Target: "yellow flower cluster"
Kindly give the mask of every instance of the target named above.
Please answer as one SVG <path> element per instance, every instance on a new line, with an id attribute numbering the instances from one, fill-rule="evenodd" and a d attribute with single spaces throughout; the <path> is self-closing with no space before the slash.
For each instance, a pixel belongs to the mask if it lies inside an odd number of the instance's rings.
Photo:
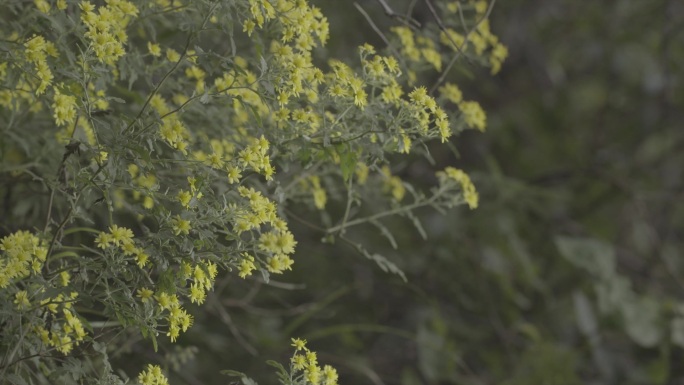
<path id="1" fill-rule="evenodd" d="M 0 256 L 0 288 L 4 288 L 17 279 L 21 279 L 31 274 L 40 272 L 46 259 L 48 250 L 40 239 L 34 235 L 26 231 L 19 231 L 4 237 L 0 241 L 0 248 L 3 252 Z"/>
<path id="2" fill-rule="evenodd" d="M 438 130 L 442 142 L 446 142 L 451 135 L 451 131 L 447 114 L 437 103 L 434 98 L 427 94 L 427 89 L 424 87 L 417 87 L 408 96 L 412 103 L 414 117 L 418 122 L 424 134 L 428 134 L 430 123 L 433 122 Z"/>
<path id="3" fill-rule="evenodd" d="M 190 67 L 186 68 L 185 73 L 186 77 L 190 79 L 195 79 L 196 83 L 195 89 L 197 93 L 203 93 L 205 89 L 205 84 L 204 80 L 206 76 L 206 74 L 201 68 L 196 65 L 191 65 Z"/>
<path id="4" fill-rule="evenodd" d="M 159 132 L 162 139 L 168 143 L 172 147 L 180 151 L 184 154 L 187 154 L 188 141 L 190 137 L 190 133 L 189 132 L 181 120 L 176 116 L 171 114 L 171 109 L 165 99 L 157 93 L 150 99 L 150 104 L 155 111 L 161 116 L 163 117 L 161 126 Z"/>
<path id="5" fill-rule="evenodd" d="M 51 10 L 51 6 L 49 2 L 46 0 L 34 0 L 34 3 L 37 9 L 41 12 L 45 14 L 49 14 Z M 57 0 L 56 3 L 56 7 L 60 10 L 64 10 L 68 7 L 67 6 L 66 0 Z"/>
<path id="6" fill-rule="evenodd" d="M 191 263 L 183 262 L 181 266 L 181 277 L 184 279 L 191 279 L 192 281 L 188 297 L 193 303 L 202 304 L 206 298 L 206 292 L 212 290 L 218 271 L 217 265 L 210 261 L 205 260 L 192 267 Z"/>
<path id="7" fill-rule="evenodd" d="M 25 50 L 25 56 L 27 60 L 33 64 L 39 82 L 35 90 L 36 95 L 40 95 L 44 93 L 52 81 L 53 75 L 47 63 L 47 56 L 58 57 L 58 51 L 52 42 L 46 41 L 44 37 L 37 35 L 35 35 L 24 44 Z"/>
<path id="8" fill-rule="evenodd" d="M 415 37 L 413 32 L 408 26 L 391 27 L 391 31 L 397 35 L 401 44 L 401 54 L 413 62 L 419 62 L 423 61 L 429 64 L 439 72 L 442 68 L 442 58 L 438 48 L 432 40 L 422 36 Z"/>
<path id="9" fill-rule="evenodd" d="M 369 172 L 369 168 L 366 164 L 362 162 L 358 162 L 355 169 L 355 174 L 357 178 L 357 183 L 360 185 L 364 185 L 366 182 L 368 178 Z"/>
<path id="10" fill-rule="evenodd" d="M 248 199 L 249 208 L 241 209 L 236 213 L 234 221 L 234 229 L 238 234 L 246 231 L 259 229 L 262 224 L 270 224 L 280 230 L 287 230 L 287 224 L 277 217 L 276 208 L 276 203 L 265 197 L 259 192 L 251 188 L 241 186 L 237 188 L 240 196 Z"/>
<path id="11" fill-rule="evenodd" d="M 260 96 L 261 91 L 255 73 L 249 70 L 247 60 L 237 55 L 233 60 L 235 67 L 225 72 L 214 80 L 214 87 L 217 94 L 223 94 L 232 96 L 233 122 L 236 126 L 244 126 L 249 120 L 253 111 L 264 120 L 270 117 L 270 110 L 268 104 Z"/>
<path id="12" fill-rule="evenodd" d="M 486 116 L 484 111 L 481 107 L 478 102 L 474 101 L 463 101 L 458 104 L 459 108 L 462 113 L 464 118 L 467 125 L 473 128 L 476 128 L 481 131 L 484 131 L 486 127 Z"/>
<path id="13" fill-rule="evenodd" d="M 160 292 L 153 297 L 156 301 L 162 311 L 168 311 L 166 318 L 169 323 L 168 330 L 166 335 L 170 338 L 171 342 L 175 342 L 179 336 L 181 331 L 186 332 L 191 326 L 193 322 L 193 317 L 186 310 L 181 307 L 180 302 L 176 294 L 169 294 L 165 292 Z M 138 295 L 144 303 L 150 300 L 150 293 L 149 289 L 140 289 Z M 192 297 L 192 291 L 190 295 Z"/>
<path id="14" fill-rule="evenodd" d="M 498 37 L 491 33 L 488 20 L 482 20 L 477 26 L 467 37 L 450 28 L 448 28 L 440 33 L 440 42 L 454 51 L 460 52 L 464 52 L 472 45 L 475 54 L 479 56 L 482 55 L 489 49 L 488 59 L 492 74 L 497 74 L 500 70 L 503 62 L 508 55 L 508 51 L 506 47 L 500 43 Z M 478 1 L 477 4 L 480 4 L 480 9 L 484 3 L 485 13 L 487 6 L 486 2 Z"/>
<path id="15" fill-rule="evenodd" d="M 142 385 L 168 385 L 168 380 L 163 374 L 160 366 L 148 364 L 147 368 L 140 373 L 138 377 L 138 382 Z"/>
<path id="16" fill-rule="evenodd" d="M 34 331 L 44 344 L 55 348 L 62 353 L 66 355 L 76 346 L 85 339 L 86 332 L 81 321 L 72 311 L 73 304 L 78 296 L 78 293 L 73 292 L 67 297 L 62 294 L 60 294 L 54 298 L 47 298 L 40 301 L 41 307 L 45 307 L 53 314 L 60 314 L 60 304 L 62 317 L 59 321 L 53 321 L 49 330 L 42 326 L 35 326 Z"/>
<path id="17" fill-rule="evenodd" d="M 235 144 L 225 139 L 220 141 L 215 139 L 210 140 L 210 145 L 213 151 L 209 154 L 201 150 L 195 151 L 192 154 L 194 158 L 215 169 L 225 171 L 230 184 L 238 183 L 241 180 L 243 172 L 250 170 L 261 174 L 268 180 L 272 180 L 275 170 L 271 163 L 268 153 L 270 146 L 269 142 L 263 135 L 259 138 L 255 138 L 251 137 L 246 140 L 250 143 L 235 155 Z"/>
<path id="18" fill-rule="evenodd" d="M 380 97 L 383 102 L 399 107 L 400 105 L 400 99 L 403 94 L 402 88 L 397 81 L 396 78 L 400 76 L 401 72 L 398 61 L 393 56 L 385 56 L 375 55 L 375 48 L 369 44 L 365 44 L 359 47 L 364 77 L 368 84 L 374 87 L 380 87 L 382 90 Z"/>
<path id="19" fill-rule="evenodd" d="M 143 249 L 136 246 L 133 239 L 133 233 L 130 229 L 116 225 L 114 225 L 109 228 L 109 233 L 101 232 L 98 235 L 95 240 L 96 246 L 104 250 L 113 246 L 117 247 L 122 252 L 124 256 L 135 256 L 136 263 L 140 268 L 144 268 L 148 261 L 149 257 Z"/>
<path id="20" fill-rule="evenodd" d="M 52 107 L 54 112 L 53 115 L 57 126 L 61 126 L 73 123 L 76 116 L 76 97 L 69 95 L 65 95 L 60 92 L 58 86 L 53 89 L 55 90 Z"/>
<path id="21" fill-rule="evenodd" d="M 462 91 L 455 85 L 451 83 L 446 83 L 439 88 L 440 95 L 444 97 L 449 101 L 456 104 L 460 103 L 462 100 Z"/>
<path id="22" fill-rule="evenodd" d="M 238 157 L 238 162 L 237 166 L 243 171 L 249 169 L 255 171 L 264 175 L 267 180 L 271 180 L 275 170 L 271 164 L 268 155 L 269 143 L 263 135 L 258 139 L 252 137 L 251 144 L 239 152 Z"/>
<path id="23" fill-rule="evenodd" d="M 401 43 L 401 51 L 402 55 L 408 58 L 413 61 L 419 61 L 421 56 L 420 51 L 417 47 L 413 32 L 409 27 L 404 26 L 392 27 L 391 31 L 395 33 L 399 38 Z"/>
<path id="24" fill-rule="evenodd" d="M 479 197 L 474 185 L 467 174 L 461 170 L 451 167 L 447 167 L 444 171 L 440 171 L 436 174 L 440 180 L 441 183 L 444 183 L 448 180 L 452 180 L 459 183 L 463 194 L 463 198 L 471 209 L 477 209 Z"/>
<path id="25" fill-rule="evenodd" d="M 251 275 L 254 270 L 256 270 L 255 258 L 247 253 L 242 253 L 241 255 L 242 259 L 239 265 L 239 276 L 243 279 Z"/>
<path id="26" fill-rule="evenodd" d="M 381 170 L 383 177 L 384 175 L 383 193 L 390 193 L 395 200 L 399 202 L 404 198 L 406 191 L 405 186 L 400 178 L 391 174 L 391 169 L 387 166 L 383 166 Z"/>
<path id="27" fill-rule="evenodd" d="M 305 384 L 318 385 L 338 385 L 338 374 L 335 368 L 329 365 L 323 367 L 319 366 L 316 352 L 312 351 L 306 347 L 306 340 L 292 338 L 292 346 L 295 347 L 295 352 L 291 359 L 291 377 L 297 377 L 301 374 L 306 381 Z"/>
<path id="28" fill-rule="evenodd" d="M 302 179 L 300 184 L 303 191 L 310 191 L 313 199 L 314 205 L 317 209 L 322 210 L 324 209 L 327 202 L 327 195 L 326 190 L 322 187 L 319 175 L 313 175 L 305 179 Z"/>
<path id="29" fill-rule="evenodd" d="M 477 101 L 464 101 L 461 90 L 455 85 L 447 82 L 446 84 L 439 88 L 440 96 L 447 101 L 455 104 L 458 106 L 466 125 L 472 128 L 476 128 L 481 131 L 484 131 L 486 127 L 486 114 Z"/>
<path id="30" fill-rule="evenodd" d="M 269 254 L 266 266 L 269 272 L 279 274 L 287 270 L 291 270 L 291 266 L 294 261 L 288 256 L 294 253 L 295 247 L 297 243 L 294 239 L 293 234 L 288 230 L 276 230 L 268 232 L 262 233 L 259 240 L 259 249 Z"/>
<path id="31" fill-rule="evenodd" d="M 324 45 L 329 36 L 329 26 L 327 20 L 318 8 L 309 6 L 306 1 L 286 0 L 279 0 L 272 2 L 264 0 L 249 0 L 251 17 L 243 23 L 243 28 L 249 34 L 257 27 L 262 28 L 264 21 L 275 20 L 279 28 L 280 42 L 274 40 L 270 48 L 275 60 L 273 62 L 279 75 L 275 85 L 275 97 L 281 108 L 286 110 L 291 96 L 299 97 L 303 92 L 311 103 L 315 103 L 318 97 L 316 87 L 323 79 L 323 73 L 312 64 L 311 50 L 319 44 Z M 284 110 L 279 115 L 287 115 L 290 111 Z"/>
<path id="32" fill-rule="evenodd" d="M 154 200 L 151 195 L 151 192 L 157 188 L 157 179 L 155 175 L 146 173 L 141 173 L 139 167 L 135 164 L 129 164 L 128 168 L 128 172 L 132 179 L 132 184 L 138 188 L 133 191 L 132 196 L 135 201 L 140 201 L 142 198 L 142 204 L 145 209 L 152 209 L 154 206 Z"/>
<path id="33" fill-rule="evenodd" d="M 234 223 L 234 230 L 239 234 L 245 231 L 254 230 L 259 230 L 263 224 L 271 225 L 271 230 L 260 235 L 258 246 L 260 250 L 266 254 L 267 258 L 264 264 L 268 271 L 278 274 L 291 269 L 293 262 L 289 255 L 293 253 L 296 243 L 292 234 L 288 229 L 286 222 L 276 215 L 276 204 L 252 188 L 241 186 L 237 188 L 241 197 L 248 199 L 250 208 L 236 209 Z M 250 275 L 257 267 L 257 262 L 254 256 L 242 252 L 238 268 L 240 277 L 245 278 Z"/>
<path id="34" fill-rule="evenodd" d="M 81 20 L 86 26 L 88 30 L 84 35 L 90 40 L 91 46 L 96 56 L 100 61 L 109 65 L 114 66 L 120 57 L 125 54 L 124 44 L 128 41 L 128 37 L 125 30 L 129 23 L 132 17 L 138 16 L 138 8 L 133 4 L 125 0 L 108 0 L 106 6 L 100 6 L 95 13 L 95 6 L 87 0 L 80 3 L 81 15 Z"/>
<path id="35" fill-rule="evenodd" d="M 328 77 L 328 94 L 341 100 L 348 98 L 353 98 L 353 102 L 359 109 L 363 109 L 368 103 L 367 98 L 368 96 L 365 90 L 366 84 L 363 79 L 356 75 L 350 67 L 339 61 L 330 59 L 329 64 L 333 71 Z"/>

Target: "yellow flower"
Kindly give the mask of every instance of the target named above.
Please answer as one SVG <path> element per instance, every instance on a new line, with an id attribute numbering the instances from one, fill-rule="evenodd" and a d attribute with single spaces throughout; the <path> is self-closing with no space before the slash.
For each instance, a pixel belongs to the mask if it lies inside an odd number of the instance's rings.
<path id="1" fill-rule="evenodd" d="M 386 178 L 384 183 L 383 190 L 385 193 L 389 192 L 396 201 L 399 202 L 404 198 L 406 191 L 402 181 L 399 177 L 390 175 L 392 174 L 388 166 L 382 166 L 382 172 Z"/>
<path id="2" fill-rule="evenodd" d="M 168 379 L 163 375 L 160 366 L 148 364 L 147 369 L 141 372 L 138 377 L 138 381 L 143 385 L 168 385 Z"/>
<path id="3" fill-rule="evenodd" d="M 109 228 L 112 239 L 112 243 L 118 246 L 122 244 L 131 243 L 133 239 L 133 234 L 132 230 L 124 227 L 120 227 L 116 224 L 109 227 Z"/>
<path id="4" fill-rule="evenodd" d="M 243 279 L 251 275 L 253 271 L 257 268 L 254 263 L 254 257 L 246 253 L 242 253 L 243 260 L 240 262 L 239 269 L 239 276 Z"/>
<path id="5" fill-rule="evenodd" d="M 190 290 L 190 294 L 189 297 L 193 303 L 201 304 L 205 301 L 206 297 L 206 293 L 204 287 L 196 283 L 192 283 Z"/>
<path id="6" fill-rule="evenodd" d="M 486 117 L 485 113 L 481 107 L 478 102 L 472 101 L 464 101 L 459 104 L 459 108 L 462 113 L 466 123 L 470 127 L 479 129 L 480 131 L 484 131 L 486 126 Z"/>
<path id="7" fill-rule="evenodd" d="M 13 302 L 16 306 L 18 310 L 25 310 L 29 308 L 30 307 L 30 303 L 28 297 L 28 293 L 24 290 L 20 291 L 15 294 L 15 299 Z"/>
<path id="8" fill-rule="evenodd" d="M 182 219 L 178 214 L 175 218 L 171 220 L 172 228 L 174 232 L 175 235 L 180 235 L 181 233 L 187 235 L 188 235 L 191 229 L 190 221 Z"/>
<path id="9" fill-rule="evenodd" d="M 141 289 L 138 289 L 137 294 L 137 295 L 141 300 L 144 304 L 148 302 L 152 299 L 153 295 L 154 294 L 152 290 L 145 288 Z"/>
<path id="10" fill-rule="evenodd" d="M 292 357 L 292 364 L 294 369 L 297 370 L 301 370 L 305 368 L 306 366 L 306 359 L 305 355 L 297 354 Z"/>
<path id="11" fill-rule="evenodd" d="M 308 341 L 297 338 L 293 338 L 291 339 L 292 343 L 292 346 L 295 347 L 296 351 L 303 350 L 307 350 L 306 348 L 306 344 L 307 342 Z"/>
<path id="12" fill-rule="evenodd" d="M 98 236 L 96 237 L 95 242 L 98 248 L 105 249 L 113 242 L 113 238 L 112 238 L 111 234 L 106 233 L 104 232 L 100 232 Z"/>
<path id="13" fill-rule="evenodd" d="M 179 61 L 181 59 L 181 55 L 176 51 L 172 49 L 168 48 L 166 52 L 166 57 L 169 61 L 174 63 Z"/>
<path id="14" fill-rule="evenodd" d="M 323 385 L 337 385 L 338 377 L 338 375 L 336 369 L 329 365 L 325 365 L 323 369 L 323 374 L 324 380 L 322 384 Z"/>
<path id="15" fill-rule="evenodd" d="M 137 248 L 136 253 L 136 262 L 139 267 L 142 268 L 147 264 L 149 257 L 143 250 Z"/>
<path id="16" fill-rule="evenodd" d="M 65 287 L 69 285 L 71 276 L 70 275 L 68 271 L 62 271 L 60 274 L 60 282 L 63 287 Z"/>
<path id="17" fill-rule="evenodd" d="M 55 88 L 55 95 L 54 95 L 52 107 L 54 111 L 53 116 L 57 125 L 57 126 L 61 126 L 73 123 L 76 115 L 76 98 L 72 96 L 61 94 L 57 88 Z"/>
<path id="18" fill-rule="evenodd" d="M 49 3 L 45 0 L 34 0 L 34 2 L 39 11 L 45 14 L 48 14 L 50 11 L 51 7 Z"/>
<path id="19" fill-rule="evenodd" d="M 443 171 L 438 172 L 437 175 L 440 180 L 450 179 L 459 183 L 463 194 L 463 198 L 470 208 L 473 209 L 477 208 L 479 197 L 477 192 L 469 176 L 463 171 L 452 167 L 448 167 Z"/>
<path id="20" fill-rule="evenodd" d="M 451 102 L 459 104 L 462 100 L 462 93 L 460 89 L 455 85 L 451 83 L 447 83 L 438 89 L 441 95 Z"/>
<path id="21" fill-rule="evenodd" d="M 362 162 L 358 162 L 356 167 L 355 172 L 357 179 L 358 184 L 363 186 L 366 182 L 369 174 L 369 170 L 368 166 L 364 163 Z"/>
<path id="22" fill-rule="evenodd" d="M 159 44 L 148 42 L 147 45 L 148 50 L 152 56 L 156 57 L 160 57 L 161 55 L 161 49 L 159 45 Z"/>
<path id="23" fill-rule="evenodd" d="M 181 205 L 185 207 L 185 208 L 189 208 L 189 205 L 192 198 L 192 194 L 188 191 L 180 190 L 177 195 L 177 198 Z"/>

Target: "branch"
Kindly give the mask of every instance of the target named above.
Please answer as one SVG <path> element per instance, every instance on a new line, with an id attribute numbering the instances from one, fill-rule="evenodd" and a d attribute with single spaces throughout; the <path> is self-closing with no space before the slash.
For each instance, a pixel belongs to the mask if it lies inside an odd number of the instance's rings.
<path id="1" fill-rule="evenodd" d="M 429 94 L 433 94 L 437 88 L 445 79 L 452 66 L 454 65 L 456 61 L 463 53 L 462 49 L 468 41 L 468 39 L 473 30 L 476 30 L 479 25 L 485 20 L 487 20 L 492 10 L 496 0 L 492 0 L 485 14 L 475 25 L 471 30 L 467 30 L 464 23 L 464 28 L 467 32 L 462 47 L 457 47 L 458 51 L 449 63 L 442 73 L 439 78 L 433 86 L 429 89 Z M 439 19 L 435 12 L 433 16 L 437 18 L 439 26 L 441 23 L 440 29 L 442 28 L 441 19 Z M 428 6 L 431 10 L 435 9 L 431 6 L 430 0 L 425 0 Z M 450 36 L 445 32 L 450 41 L 456 46 Z M 462 19 L 462 12 L 459 6 L 459 11 Z"/>
<path id="2" fill-rule="evenodd" d="M 394 12 L 392 8 L 387 4 L 385 0 L 376 0 L 383 8 L 386 15 L 392 18 L 397 19 L 407 24 L 409 24 L 417 28 L 421 28 L 422 27 L 421 23 L 411 17 L 403 16 Z"/>

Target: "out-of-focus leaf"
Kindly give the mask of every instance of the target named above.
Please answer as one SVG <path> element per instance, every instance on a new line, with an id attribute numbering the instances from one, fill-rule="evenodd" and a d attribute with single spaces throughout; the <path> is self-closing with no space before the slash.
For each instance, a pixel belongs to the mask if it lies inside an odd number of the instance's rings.
<path id="1" fill-rule="evenodd" d="M 616 261 L 614 248 L 608 243 L 594 239 L 588 238 L 574 238 L 559 236 L 555 240 L 561 255 L 576 266 L 584 269 L 597 276 L 606 278 L 614 274 Z"/>
<path id="2" fill-rule="evenodd" d="M 622 307 L 622 314 L 625 322 L 626 330 L 631 339 L 641 346 L 646 347 L 655 347 L 661 339 L 662 333 L 660 309 L 660 304 L 654 300 L 648 297 L 642 297 L 633 301 L 624 303 Z"/>

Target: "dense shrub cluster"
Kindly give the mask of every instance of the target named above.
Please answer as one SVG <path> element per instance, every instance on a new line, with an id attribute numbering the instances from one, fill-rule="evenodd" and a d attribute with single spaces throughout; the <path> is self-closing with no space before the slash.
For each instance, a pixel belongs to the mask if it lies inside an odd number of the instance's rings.
<path id="1" fill-rule="evenodd" d="M 329 36 L 329 22 L 319 9 L 303 0 L 89 1 L 7 0 L 0 5 L 0 117 L 2 128 L 0 173 L 3 201 L 0 252 L 0 377 L 15 383 L 48 383 L 59 380 L 118 382 L 127 375 L 112 368 L 106 356 L 118 344 L 110 333 L 127 330 L 141 335 L 156 348 L 160 336 L 173 342 L 193 326 L 192 304 L 203 305 L 221 273 L 268 282 L 270 276 L 296 268 L 296 240 L 289 228 L 293 207 L 319 212 L 327 240 L 349 241 L 384 270 L 404 274 L 391 262 L 346 236 L 345 231 L 354 226 L 370 225 L 392 238 L 380 220 L 393 214 L 408 217 L 422 230 L 413 210 L 427 206 L 441 209 L 463 204 L 475 209 L 479 197 L 467 173 L 452 167 L 437 172 L 432 190 L 419 191 L 393 173 L 393 154 L 429 154 L 425 143 L 436 139 L 443 142 L 466 128 L 485 129 L 486 116 L 477 102 L 466 100 L 456 84 L 427 83 L 429 73 L 446 73 L 458 59 L 477 61 L 498 72 L 507 51 L 490 32 L 486 18 L 490 10 L 486 2 L 435 1 L 437 22 L 419 28 L 402 17 L 386 36 L 388 47 L 360 46 L 356 58 L 334 58 L 323 48 Z M 289 371 L 281 367 L 280 382 L 334 385 L 338 377 L 332 366 L 319 366 L 314 352 L 297 339 Z M 142 385 L 167 383 L 160 366 L 149 365 L 137 376 Z M 343 201 L 344 212 L 329 211 L 330 201 Z M 383 202 L 366 215 L 368 199 Z"/>

